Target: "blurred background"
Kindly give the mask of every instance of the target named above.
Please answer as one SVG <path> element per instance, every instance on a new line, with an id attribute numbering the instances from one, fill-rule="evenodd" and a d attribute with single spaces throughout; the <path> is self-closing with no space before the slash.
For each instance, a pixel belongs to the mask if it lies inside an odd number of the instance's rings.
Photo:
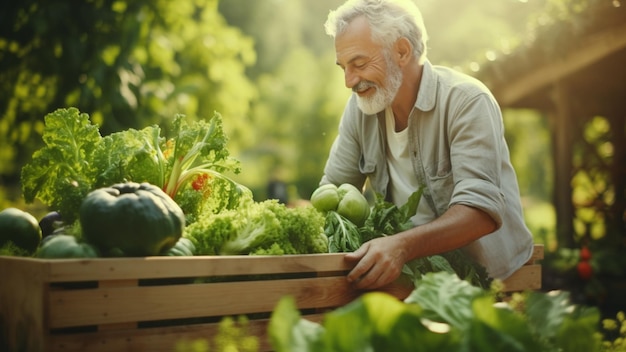
<path id="1" fill-rule="evenodd" d="M 20 189 L 20 169 L 42 145 L 43 116 L 57 108 L 75 107 L 91 116 L 103 135 L 125 129 L 158 124 L 166 131 L 171 120 L 179 113 L 195 118 L 210 118 L 215 110 L 223 115 L 230 153 L 241 161 L 242 172 L 232 177 L 252 189 L 257 200 L 267 199 L 269 186 L 280 185 L 281 199 L 293 204 L 307 199 L 317 186 L 349 91 L 344 85 L 342 71 L 336 67 L 333 40 L 324 33 L 323 24 L 329 11 L 344 2 L 340 0 L 239 0 L 25 1 L 0 4 L 0 208 L 12 206 L 28 210 L 39 217 L 49 210 L 40 204 L 25 204 Z M 570 289 L 581 302 L 597 305 L 606 311 L 624 310 L 623 295 L 626 291 L 625 227 L 626 179 L 626 107 L 626 27 L 625 4 L 617 0 L 415 0 L 422 11 L 429 34 L 428 57 L 433 64 L 447 65 L 482 79 L 494 92 L 503 108 L 508 143 L 520 185 L 526 220 L 538 243 L 545 244 L 544 289 Z M 590 273 L 579 270 L 582 247 L 591 250 Z"/>

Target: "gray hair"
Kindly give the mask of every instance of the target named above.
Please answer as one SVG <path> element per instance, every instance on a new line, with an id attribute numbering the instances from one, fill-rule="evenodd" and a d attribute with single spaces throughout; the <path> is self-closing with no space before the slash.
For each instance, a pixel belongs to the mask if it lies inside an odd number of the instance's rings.
<path id="1" fill-rule="evenodd" d="M 364 16 L 370 25 L 372 40 L 388 49 L 401 37 L 407 38 L 413 47 L 413 54 L 422 63 L 426 58 L 427 49 L 426 44 L 428 37 L 421 13 L 415 4 L 410 0 L 349 0 L 335 10 L 330 12 L 324 26 L 327 34 L 334 37 L 343 32 L 351 21 L 360 16 Z"/>

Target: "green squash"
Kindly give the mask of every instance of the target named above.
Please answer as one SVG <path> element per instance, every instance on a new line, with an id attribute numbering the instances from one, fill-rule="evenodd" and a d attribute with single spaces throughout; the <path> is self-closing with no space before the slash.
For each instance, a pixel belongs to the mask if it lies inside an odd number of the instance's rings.
<path id="1" fill-rule="evenodd" d="M 174 246 L 181 237 L 185 226 L 185 216 L 179 205 L 157 186 L 147 183 L 125 182 L 91 191 L 82 202 L 79 213 L 79 219 L 85 241 L 95 245 L 102 253 L 122 253 L 126 256 L 153 256 L 161 254 Z"/>
<path id="2" fill-rule="evenodd" d="M 0 248 L 9 242 L 13 242 L 14 245 L 30 254 L 34 253 L 41 241 L 42 237 L 41 229 L 36 218 L 31 214 L 16 208 L 6 208 L 0 212 Z"/>
<path id="3" fill-rule="evenodd" d="M 46 259 L 78 258 L 97 258 L 99 255 L 97 248 L 88 243 L 83 242 L 79 242 L 75 236 L 62 233 L 57 233 L 46 237 L 42 243 L 35 256 L 39 258 Z"/>
<path id="4" fill-rule="evenodd" d="M 338 187 L 332 184 L 326 184 L 319 187 L 313 192 L 310 200 L 312 205 L 317 209 L 323 212 L 335 211 L 358 226 L 363 226 L 370 213 L 370 206 L 367 200 L 360 190 L 351 184 L 345 183 Z"/>

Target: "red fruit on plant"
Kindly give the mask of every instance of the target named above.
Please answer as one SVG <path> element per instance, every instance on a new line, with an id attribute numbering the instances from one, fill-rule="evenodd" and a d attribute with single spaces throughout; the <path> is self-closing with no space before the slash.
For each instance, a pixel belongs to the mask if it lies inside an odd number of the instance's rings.
<path id="1" fill-rule="evenodd" d="M 192 182 L 192 188 L 197 191 L 198 191 L 202 190 L 205 186 L 209 177 L 209 175 L 205 173 L 197 176 L 195 178 Z"/>
<path id="2" fill-rule="evenodd" d="M 580 251 L 580 259 L 583 261 L 589 261 L 591 258 L 591 252 L 587 246 L 583 246 Z"/>
<path id="3" fill-rule="evenodd" d="M 584 280 L 588 280 L 592 277 L 593 273 L 593 270 L 590 263 L 587 261 L 582 261 L 577 264 L 577 269 L 579 277 L 583 279 Z"/>

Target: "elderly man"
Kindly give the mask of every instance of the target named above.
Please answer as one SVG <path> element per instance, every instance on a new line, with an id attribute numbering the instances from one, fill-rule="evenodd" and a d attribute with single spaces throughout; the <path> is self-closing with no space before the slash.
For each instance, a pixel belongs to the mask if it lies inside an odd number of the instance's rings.
<path id="1" fill-rule="evenodd" d="M 346 255 L 346 259 L 358 262 L 348 276 L 348 280 L 361 289 L 379 288 L 397 279 L 404 264 L 413 259 L 462 248 L 472 258 L 484 266 L 491 278 L 506 279 L 530 258 L 533 245 L 532 236 L 524 223 L 516 174 L 511 164 L 499 106 L 487 88 L 477 80 L 448 68 L 432 65 L 426 58 L 427 35 L 419 9 L 408 0 L 350 0 L 329 14 L 325 27 L 328 34 L 334 38 L 337 64 L 344 72 L 346 86 L 354 92 L 347 104 L 320 183 L 349 183 L 362 188 L 368 178 L 372 189 L 397 205 L 401 205 L 421 186 L 425 187 L 417 212 L 411 219 L 416 226 L 409 230 L 367 242 L 354 252 Z"/>

